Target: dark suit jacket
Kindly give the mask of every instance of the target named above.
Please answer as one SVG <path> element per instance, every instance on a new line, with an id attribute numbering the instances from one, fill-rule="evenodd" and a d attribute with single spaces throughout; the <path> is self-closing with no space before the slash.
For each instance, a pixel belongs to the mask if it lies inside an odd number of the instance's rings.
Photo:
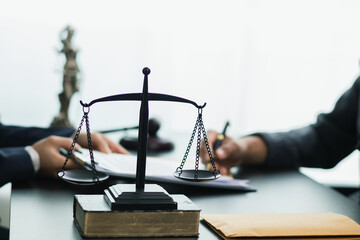
<path id="1" fill-rule="evenodd" d="M 37 141 L 51 135 L 64 136 L 68 137 L 72 135 L 75 129 L 67 128 L 41 128 L 31 127 L 9 126 L 5 126 L 0 123 L 0 186 L 8 182 L 27 180 L 33 177 L 34 173 L 34 168 L 29 155 L 24 148 L 26 146 L 31 145 Z"/>
<path id="2" fill-rule="evenodd" d="M 334 108 L 331 112 L 324 114 L 320 114 L 314 124 L 287 132 L 269 133 L 258 133 L 264 139 L 268 147 L 268 155 L 266 165 L 274 167 L 296 167 L 300 166 L 313 167 L 332 168 L 340 161 L 360 146 L 360 111 L 359 106 L 360 76 L 352 86 L 338 100 Z"/>

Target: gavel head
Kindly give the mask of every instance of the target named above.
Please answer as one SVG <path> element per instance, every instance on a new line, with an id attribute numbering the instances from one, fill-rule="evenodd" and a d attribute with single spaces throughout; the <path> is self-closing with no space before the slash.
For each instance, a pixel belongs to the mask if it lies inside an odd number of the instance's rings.
<path id="1" fill-rule="evenodd" d="M 160 127 L 160 123 L 157 119 L 151 118 L 149 120 L 148 130 L 149 136 L 156 136 L 156 134 Z"/>

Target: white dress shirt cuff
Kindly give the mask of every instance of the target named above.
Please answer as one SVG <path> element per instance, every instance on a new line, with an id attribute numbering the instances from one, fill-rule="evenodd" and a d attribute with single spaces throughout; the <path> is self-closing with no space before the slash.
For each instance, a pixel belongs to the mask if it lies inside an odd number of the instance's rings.
<path id="1" fill-rule="evenodd" d="M 40 157 L 37 151 L 31 146 L 26 146 L 25 149 L 28 153 L 29 154 L 32 161 L 34 167 L 35 173 L 40 169 Z"/>

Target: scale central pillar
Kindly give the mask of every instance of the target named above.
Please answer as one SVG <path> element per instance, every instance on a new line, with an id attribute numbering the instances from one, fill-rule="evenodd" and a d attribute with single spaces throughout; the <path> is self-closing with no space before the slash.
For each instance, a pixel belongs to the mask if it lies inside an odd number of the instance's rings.
<path id="1" fill-rule="evenodd" d="M 139 146 L 137 154 L 137 160 L 136 183 L 136 191 L 140 192 L 144 191 L 145 178 L 146 166 L 147 144 L 148 124 L 149 117 L 148 94 L 148 76 L 150 73 L 150 68 L 144 68 L 143 70 L 144 78 L 143 89 L 141 103 L 139 121 L 139 127 L 138 136 Z"/>
<path id="2" fill-rule="evenodd" d="M 104 190 L 104 198 L 112 210 L 177 210 L 177 204 L 167 192 L 161 186 L 154 184 L 149 184 L 145 185 L 146 161 L 147 151 L 148 124 L 149 118 L 149 108 L 148 77 L 150 70 L 149 68 L 144 68 L 143 71 L 144 77 L 143 90 L 141 96 L 141 103 L 139 121 L 138 143 L 139 145 L 137 156 L 136 187 L 132 184 L 118 184 L 110 187 Z"/>

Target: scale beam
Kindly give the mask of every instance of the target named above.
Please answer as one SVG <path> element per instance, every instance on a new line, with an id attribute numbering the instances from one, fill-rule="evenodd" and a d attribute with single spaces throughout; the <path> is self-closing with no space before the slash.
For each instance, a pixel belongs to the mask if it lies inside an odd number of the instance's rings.
<path id="1" fill-rule="evenodd" d="M 81 101 L 80 100 L 80 104 L 84 107 L 89 107 L 96 103 L 100 102 L 117 101 L 142 101 L 142 99 L 143 93 L 128 93 L 126 94 L 113 95 L 111 96 L 105 97 L 93 100 L 88 104 Z M 187 103 L 191 104 L 197 108 L 200 109 L 204 108 L 206 105 L 206 103 L 202 104 L 204 105 L 199 105 L 193 101 L 175 96 L 163 94 L 155 93 L 148 93 L 148 101 L 167 101 L 178 102 Z"/>

